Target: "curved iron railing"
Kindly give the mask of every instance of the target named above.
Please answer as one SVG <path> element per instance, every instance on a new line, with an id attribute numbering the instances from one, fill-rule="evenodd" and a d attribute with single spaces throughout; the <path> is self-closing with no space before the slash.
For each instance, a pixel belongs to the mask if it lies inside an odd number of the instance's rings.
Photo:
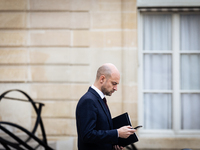
<path id="1" fill-rule="evenodd" d="M 0 144 L 7 150 L 11 150 L 9 149 L 14 148 L 18 150 L 25 150 L 24 148 L 31 150 L 35 150 L 39 147 L 41 146 L 44 147 L 45 150 L 53 150 L 48 144 L 47 142 L 45 130 L 42 120 L 41 116 L 42 106 L 44 106 L 44 104 L 38 102 L 34 102 L 30 96 L 24 92 L 20 90 L 16 89 L 11 89 L 13 90 L 9 90 L 0 95 L 0 102 L 3 98 L 6 99 L 15 100 L 19 101 L 30 102 L 32 105 L 37 115 L 37 116 L 34 127 L 31 132 L 24 128 L 19 125 L 9 122 L 0 121 L 0 130 L 2 131 L 14 140 L 15 142 L 12 141 L 12 142 L 2 137 L 0 137 Z M 23 140 L 21 139 L 4 127 L 4 125 L 6 125 L 14 127 L 20 130 L 28 136 L 26 140 Z M 19 98 L 6 97 L 7 94 L 14 91 L 16 91 L 21 93 L 29 100 L 17 99 Z M 41 129 L 42 135 L 42 140 L 35 136 L 37 129 L 39 124 Z M 37 141 L 37 146 L 34 147 L 34 148 L 29 145 L 28 143 L 32 138 L 36 143 Z M 37 103 L 38 105 L 38 106 L 36 105 Z"/>

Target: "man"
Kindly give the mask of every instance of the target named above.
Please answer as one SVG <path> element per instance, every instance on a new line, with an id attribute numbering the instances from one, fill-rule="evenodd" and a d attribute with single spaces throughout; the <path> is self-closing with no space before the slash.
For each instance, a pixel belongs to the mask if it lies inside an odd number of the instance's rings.
<path id="1" fill-rule="evenodd" d="M 108 63 L 103 65 L 99 68 L 97 72 L 96 79 L 93 85 L 91 86 L 86 94 L 82 96 L 77 105 L 76 112 L 76 121 L 78 136 L 78 150 L 110 150 L 114 149 L 117 150 L 121 150 L 124 148 L 116 145 L 118 141 L 118 137 L 127 138 L 136 131 L 129 126 L 125 126 L 118 129 L 113 129 L 112 121 L 109 109 L 105 100 L 105 95 L 110 96 L 117 90 L 117 86 L 120 80 L 120 74 L 117 68 L 112 64 Z"/>

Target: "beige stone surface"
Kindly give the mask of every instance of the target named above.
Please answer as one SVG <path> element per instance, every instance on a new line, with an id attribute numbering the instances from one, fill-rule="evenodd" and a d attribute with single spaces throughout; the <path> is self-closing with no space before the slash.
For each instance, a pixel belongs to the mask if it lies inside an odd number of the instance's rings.
<path id="1" fill-rule="evenodd" d="M 10 13 L 0 13 L 0 19 L 1 25 L 0 23 L 0 28 L 25 28 L 27 23 L 25 22 L 27 22 L 27 18 L 26 13 L 16 12 L 12 13 L 8 12 Z"/>
<path id="2" fill-rule="evenodd" d="M 91 0 L 75 0 L 71 1 L 71 6 L 70 10 L 75 11 L 89 11 L 91 6 Z"/>
<path id="3" fill-rule="evenodd" d="M 76 124 L 75 119 L 63 118 L 43 118 L 43 122 L 45 127 L 46 133 L 48 135 L 66 135 L 75 136 L 76 134 Z M 41 134 L 40 130 L 39 132 L 39 136 Z M 34 122 L 34 117 L 32 121 Z"/>
<path id="4" fill-rule="evenodd" d="M 138 100 L 138 88 L 137 84 L 133 85 L 123 85 L 123 89 L 122 87 L 123 93 L 123 102 L 126 102 L 124 103 L 129 102 L 127 103 L 132 102 L 137 102 Z"/>
<path id="5" fill-rule="evenodd" d="M 94 12 L 96 13 L 91 13 L 92 24 L 91 28 L 94 29 L 120 29 L 121 27 L 121 13 L 116 13 L 100 12 L 98 13 Z"/>
<path id="6" fill-rule="evenodd" d="M 105 35 L 106 42 L 105 45 L 107 47 L 118 47 L 118 48 L 122 46 L 121 39 L 122 38 L 121 35 L 121 31 L 108 31 L 110 32 L 106 32 Z"/>
<path id="7" fill-rule="evenodd" d="M 0 23 L 0 65 L 0 93 L 10 89 L 20 89 L 28 93 L 35 101 L 44 103 L 45 107 L 43 108 L 42 115 L 46 131 L 48 136 L 48 140 L 58 140 L 69 145 L 69 150 L 77 150 L 77 140 L 75 118 L 75 111 L 76 105 L 81 96 L 87 91 L 89 87 L 94 81 L 97 68 L 104 63 L 109 62 L 115 64 L 121 73 L 121 80 L 117 91 L 110 97 L 107 96 L 108 103 L 113 117 L 125 112 L 128 112 L 131 118 L 131 122 L 133 126 L 138 125 L 138 50 L 138 40 L 137 13 L 136 0 L 0 0 Z M 200 146 L 198 137 L 170 137 L 166 138 L 160 137 L 144 136 L 137 131 L 140 141 L 136 143 L 138 149 L 176 150 L 187 147 L 198 150 Z M 18 105 L 18 103 L 6 100 L 0 101 L 0 120 L 10 120 L 17 123 L 22 123 L 26 128 L 30 128 L 30 120 L 32 115 L 32 125 L 35 120 L 35 115 L 31 107 L 26 104 Z M 18 93 L 11 93 L 10 96 L 25 98 Z"/>
<path id="8" fill-rule="evenodd" d="M 137 18 L 137 14 L 135 13 L 122 13 L 122 28 L 125 29 L 137 29 L 137 21 L 134 19 Z"/>
<path id="9" fill-rule="evenodd" d="M 74 147 L 73 150 L 78 150 L 78 145 L 77 147 L 78 143 L 77 137 L 75 137 L 74 140 L 73 145 L 74 143 Z"/>
<path id="10" fill-rule="evenodd" d="M 30 103 L 23 102 L 11 100 L 6 99 L 2 99 L 0 105 L 0 115 L 3 121 L 8 122 L 14 123 L 19 125 L 29 130 L 30 128 L 31 130 L 31 107 L 32 107 Z M 18 132 L 20 131 L 16 128 L 14 128 L 10 127 L 10 128 L 12 131 L 13 132 Z M 19 98 L 18 96 L 17 98 Z"/>
<path id="11" fill-rule="evenodd" d="M 27 66 L 23 67 L 25 66 L 0 66 L 0 81 L 3 82 L 12 82 L 10 81 L 15 82 L 26 82 L 28 79 L 28 68 Z"/>
<path id="12" fill-rule="evenodd" d="M 72 48 L 71 50 L 70 48 L 70 53 L 69 58 L 70 64 L 75 64 L 88 65 L 92 62 L 90 61 L 92 56 L 90 55 L 91 51 L 91 49 L 89 48 Z"/>
<path id="13" fill-rule="evenodd" d="M 90 62 L 90 57 L 89 52 L 90 50 L 86 48 L 64 48 L 58 47 L 56 48 L 29 48 L 30 59 L 30 63 L 33 64 L 70 64 L 89 64 Z"/>
<path id="14" fill-rule="evenodd" d="M 136 12 L 137 10 L 137 0 L 123 0 L 121 1 L 122 5 L 122 11 L 125 12 Z"/>
<path id="15" fill-rule="evenodd" d="M 1 94 L 9 90 L 14 89 L 18 89 L 23 91 L 32 97 L 32 95 L 30 93 L 30 84 L 28 83 L 0 83 L 0 94 Z M 18 93 L 20 92 L 10 92 L 12 93 L 8 93 L 7 96 L 19 97 L 20 98 L 25 98 L 24 96 L 22 97 L 22 94 Z"/>
<path id="16" fill-rule="evenodd" d="M 129 47 L 127 48 L 134 47 L 136 48 L 137 46 L 137 31 L 136 30 L 133 30 L 129 31 L 122 31 L 122 43 L 123 47 Z"/>
<path id="17" fill-rule="evenodd" d="M 28 62 L 28 50 L 24 48 L 0 48 L 0 64 L 27 64 Z"/>
<path id="18" fill-rule="evenodd" d="M 58 150 L 65 150 L 63 149 L 73 150 L 73 145 L 74 147 L 73 143 L 74 141 L 74 137 L 70 137 L 69 139 L 65 140 L 63 140 L 57 141 L 56 148 Z"/>
<path id="19" fill-rule="evenodd" d="M 51 65 L 53 66 L 31 66 L 31 69 L 32 81 L 47 81 L 64 82 L 86 82 L 86 84 L 89 80 L 89 67 L 87 66 L 56 66 Z"/>
<path id="20" fill-rule="evenodd" d="M 90 0 L 72 0 L 74 1 L 68 0 L 41 0 L 43 1 L 39 0 L 30 0 L 30 9 L 33 10 L 64 10 L 81 11 L 88 11 L 90 8 Z"/>
<path id="21" fill-rule="evenodd" d="M 87 30 L 74 30 L 73 33 L 73 46 L 76 47 L 89 47 L 90 43 L 90 32 Z"/>
<path id="22" fill-rule="evenodd" d="M 137 31 L 135 30 L 125 30 L 123 31 L 91 31 L 90 34 L 90 46 L 93 48 L 98 48 L 113 47 L 117 48 L 124 46 L 122 47 L 128 48 L 133 47 L 131 48 L 136 48 L 137 46 Z"/>
<path id="23" fill-rule="evenodd" d="M 123 61 L 123 75 L 124 73 L 123 80 L 123 84 L 128 85 L 133 85 L 137 84 L 138 80 L 138 76 L 137 72 L 138 68 L 138 54 L 137 50 L 131 49 L 124 49 L 123 52 L 123 60 L 130 60 L 128 61 Z"/>
<path id="24" fill-rule="evenodd" d="M 33 28 L 70 28 L 70 24 L 71 14 L 70 12 L 31 12 L 30 15 L 30 27 Z"/>
<path id="25" fill-rule="evenodd" d="M 31 85 L 31 95 L 32 95 L 34 99 L 41 100 L 76 100 L 78 101 L 83 94 L 86 93 L 90 85 L 86 84 L 62 84 L 56 83 L 58 84 L 35 84 Z"/>
<path id="26" fill-rule="evenodd" d="M 52 31 L 46 30 L 39 30 L 41 31 L 37 30 L 39 31 L 30 31 L 30 45 L 33 46 L 70 46 L 71 39 L 71 35 L 70 31 L 66 30 L 56 30 Z"/>
<path id="27" fill-rule="evenodd" d="M 75 118 L 75 112 L 77 101 L 60 101 L 56 100 L 58 101 L 38 101 L 40 102 L 44 104 L 45 104 L 45 105 L 42 110 L 42 117 L 50 117 L 54 118 L 56 117 L 63 118 L 61 117 L 65 118 L 67 117 L 71 118 Z M 32 113 L 35 118 L 36 114 L 34 110 L 33 109 L 33 113 Z"/>
<path id="28" fill-rule="evenodd" d="M 90 34 L 90 47 L 93 48 L 104 48 L 105 46 L 105 32 L 99 31 L 91 31 Z"/>
<path id="29" fill-rule="evenodd" d="M 179 137 L 175 138 L 176 137 L 166 138 L 160 137 L 156 138 L 140 137 L 140 142 L 137 142 L 136 145 L 139 149 L 143 149 L 148 147 L 150 149 L 160 150 L 161 149 L 179 149 L 188 148 L 195 149 L 199 149 L 200 145 L 199 141 L 200 139 L 198 138 L 194 138 L 188 137 L 183 138 Z"/>
<path id="30" fill-rule="evenodd" d="M 1 0 L 0 3 L 0 10 L 25 10 L 27 7 L 27 1 L 29 0 Z"/>
<path id="31" fill-rule="evenodd" d="M 71 0 L 29 0 L 30 6 L 30 10 L 70 10 L 71 2 Z"/>
<path id="32" fill-rule="evenodd" d="M 121 61 L 122 53 L 121 49 L 115 48 L 105 48 L 103 49 L 99 48 L 95 48 L 95 50 L 94 48 L 92 52 L 91 50 L 91 56 L 92 54 L 91 61 L 91 62 L 95 62 L 96 63 L 92 64 L 91 63 L 93 71 L 92 69 L 91 72 L 92 73 L 96 73 L 96 71 L 102 64 L 110 62 L 111 63 L 115 64 L 121 73 Z"/>
<path id="33" fill-rule="evenodd" d="M 56 141 L 67 140 L 72 138 L 72 136 L 64 135 L 59 135 L 61 136 L 57 135 L 49 135 L 48 138 L 49 141 Z M 76 138 L 75 136 L 74 138 Z"/>
<path id="34" fill-rule="evenodd" d="M 90 27 L 90 22 L 89 13 L 87 12 L 31 12 L 30 15 L 30 27 L 33 28 L 64 28 L 81 29 L 86 29 Z"/>
<path id="35" fill-rule="evenodd" d="M 94 12 L 106 12 L 104 11 L 109 12 L 121 12 L 121 0 L 112 0 L 108 1 L 104 0 L 97 0 L 99 1 L 95 0 L 91 0 L 92 8 L 91 6 L 91 11 Z"/>
<path id="36" fill-rule="evenodd" d="M 65 150 L 65 149 L 69 150 L 73 150 L 74 148 L 74 141 L 75 137 L 73 136 L 74 137 L 70 136 L 48 136 L 47 141 L 48 141 L 48 145 L 52 148 L 56 150 Z M 41 135 L 37 136 L 42 139 L 42 136 Z M 53 137 L 54 140 L 50 140 L 52 139 L 49 137 Z"/>
<path id="37" fill-rule="evenodd" d="M 131 120 L 137 120 L 138 118 L 138 103 L 132 102 L 123 102 L 123 112 L 128 112 L 129 115 Z"/>
<path id="38" fill-rule="evenodd" d="M 104 0 L 97 0 L 101 3 L 106 3 L 110 4 L 115 3 L 121 3 L 121 0 L 114 0 L 110 1 Z"/>
<path id="39" fill-rule="evenodd" d="M 27 31 L 6 31 L 2 30 L 1 32 L 0 30 L 0 46 L 22 46 L 26 45 L 27 41 Z"/>
<path id="40" fill-rule="evenodd" d="M 27 129 L 30 129 L 31 127 L 31 107 L 32 107 L 30 103 L 23 102 L 14 100 L 6 99 L 2 98 L 0 102 L 0 119 L 1 117 L 2 121 L 6 121 L 10 122 L 15 123 L 24 127 Z M 29 85 L 27 84 L 23 84 L 5 83 L 1 83 L 0 86 L 0 94 L 12 89 L 19 89 L 27 93 L 27 94 L 31 93 L 29 91 Z M 12 91 L 5 95 L 7 97 L 18 98 L 26 100 L 28 99 L 22 94 L 18 92 L 14 91 Z M 12 128 L 9 129 L 13 131 L 11 132 L 19 132 L 19 130 Z"/>
<path id="41" fill-rule="evenodd" d="M 109 102 L 108 100 L 108 104 L 112 117 L 118 116 L 118 115 L 122 114 L 122 106 L 121 108 L 122 104 L 121 102 Z"/>
<path id="42" fill-rule="evenodd" d="M 73 29 L 89 29 L 90 27 L 90 14 L 87 12 L 71 12 L 70 17 L 72 17 L 68 20 L 66 21 L 70 22 L 70 28 Z"/>
<path id="43" fill-rule="evenodd" d="M 33 28 L 64 28 L 81 29 L 88 29 L 90 26 L 90 20 L 89 13 L 87 12 L 31 12 L 30 15 L 30 27 Z"/>
<path id="44" fill-rule="evenodd" d="M 131 124 L 134 128 L 135 127 L 139 125 L 137 120 L 131 120 Z M 137 136 L 139 136 L 139 133 L 138 132 L 140 131 L 136 131 Z"/>

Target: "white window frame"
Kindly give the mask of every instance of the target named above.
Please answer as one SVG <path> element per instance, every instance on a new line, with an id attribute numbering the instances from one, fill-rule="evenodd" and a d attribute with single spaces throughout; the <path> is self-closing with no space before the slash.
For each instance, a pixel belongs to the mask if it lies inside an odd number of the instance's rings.
<path id="1" fill-rule="evenodd" d="M 184 6 L 188 7 L 189 6 L 193 6 L 195 7 L 200 5 L 200 1 L 196 0 L 166 0 L 168 1 L 164 0 L 137 0 L 137 6 L 140 7 L 167 7 L 165 6 L 169 7 Z"/>
<path id="2" fill-rule="evenodd" d="M 139 124 L 143 125 L 144 123 L 144 110 L 143 105 L 144 103 L 143 98 L 143 94 L 146 93 L 153 92 L 151 91 L 143 90 L 143 55 L 146 53 L 158 53 L 171 54 L 172 56 L 172 86 L 173 84 L 172 90 L 159 91 L 157 90 L 153 91 L 156 93 L 168 93 L 172 94 L 172 129 L 166 130 L 156 130 L 154 129 L 150 130 L 144 129 L 144 128 L 139 130 L 139 135 L 142 136 L 149 137 L 147 136 L 153 137 L 151 136 L 158 137 L 156 136 L 163 137 L 196 137 L 200 137 L 200 130 L 182 130 L 181 127 L 181 102 L 180 97 L 182 93 L 200 93 L 200 90 L 180 90 L 180 55 L 186 53 L 196 54 L 196 53 L 200 54 L 200 51 L 180 51 L 180 36 L 179 38 L 180 32 L 180 14 L 185 14 L 189 13 L 191 14 L 193 12 L 163 12 L 165 14 L 172 14 L 172 51 L 143 51 L 143 14 L 161 14 L 162 12 L 140 12 L 138 9 L 138 60 L 139 62 L 138 71 L 138 120 Z"/>

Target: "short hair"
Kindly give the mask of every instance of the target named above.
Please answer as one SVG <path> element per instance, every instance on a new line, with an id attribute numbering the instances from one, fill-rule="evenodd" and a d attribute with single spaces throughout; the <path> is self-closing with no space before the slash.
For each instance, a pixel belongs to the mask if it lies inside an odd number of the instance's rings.
<path id="1" fill-rule="evenodd" d="M 98 68 L 100 69 L 97 70 L 96 79 L 97 81 L 99 79 L 101 75 L 105 75 L 106 78 L 110 78 L 112 73 L 112 71 L 110 67 L 106 65 L 104 65 Z"/>

